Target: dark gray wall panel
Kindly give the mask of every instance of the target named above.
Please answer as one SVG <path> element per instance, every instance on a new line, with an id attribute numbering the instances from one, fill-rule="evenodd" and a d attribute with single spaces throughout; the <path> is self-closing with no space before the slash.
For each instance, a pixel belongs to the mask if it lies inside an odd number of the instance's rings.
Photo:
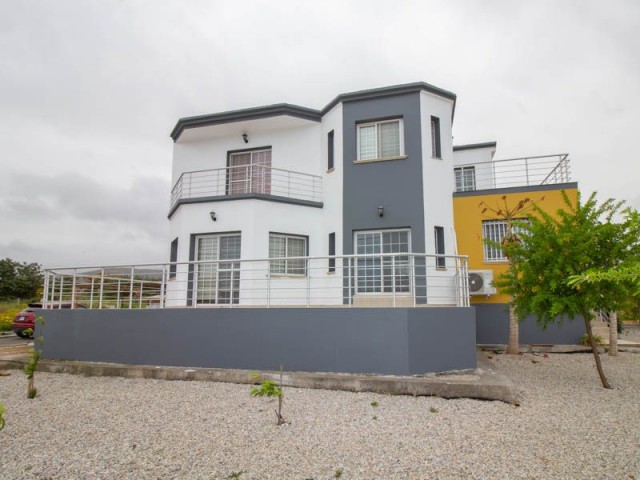
<path id="1" fill-rule="evenodd" d="M 549 325 L 546 330 L 542 330 L 537 324 L 534 316 L 527 316 L 520 324 L 520 344 L 542 343 L 563 344 L 577 344 L 585 331 L 584 321 L 582 317 L 577 317 L 573 320 L 565 319 L 561 325 L 553 324 Z M 485 304 L 483 305 L 475 305 L 476 313 L 477 344 L 508 344 L 509 323 L 508 304 Z"/>
<path id="2" fill-rule="evenodd" d="M 475 337 L 474 322 L 469 319 L 474 309 L 454 308 L 391 308 L 369 309 L 360 308 L 284 309 L 216 309 L 78 310 L 40 311 L 46 319 L 43 354 L 45 358 L 131 364 L 231 368 L 257 370 L 277 370 L 282 363 L 285 370 L 393 374 L 400 375 L 441 371 L 451 369 L 475 368 L 475 343 L 467 340 Z M 450 349 L 441 345 L 453 345 Z"/>
<path id="3" fill-rule="evenodd" d="M 407 94 L 343 103 L 343 166 L 344 170 L 343 185 L 343 254 L 353 254 L 353 232 L 357 230 L 396 228 L 410 227 L 412 232 L 412 248 L 414 252 L 425 252 L 422 160 L 421 137 L 420 100 L 419 92 Z M 407 159 L 357 164 L 352 163 L 357 159 L 357 122 L 381 119 L 390 117 L 402 117 L 404 126 L 404 142 Z M 377 210 L 379 205 L 384 207 L 384 216 L 380 217 Z"/>
<path id="4" fill-rule="evenodd" d="M 476 353 L 475 312 L 473 307 L 461 308 L 429 308 L 421 308 L 408 310 L 409 369 L 411 374 L 429 373 L 423 369 L 425 365 L 429 365 L 433 371 L 462 370 L 476 367 Z"/>

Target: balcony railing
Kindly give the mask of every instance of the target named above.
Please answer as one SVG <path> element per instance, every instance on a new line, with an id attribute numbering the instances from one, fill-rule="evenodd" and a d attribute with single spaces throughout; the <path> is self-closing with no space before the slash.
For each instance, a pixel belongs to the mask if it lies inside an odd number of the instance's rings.
<path id="1" fill-rule="evenodd" d="M 185 307 L 199 308 L 208 307 L 364 307 L 469 306 L 467 256 L 433 255 L 402 253 L 396 254 L 352 255 L 323 257 L 294 257 L 254 260 L 224 260 L 140 265 L 60 268 L 46 270 L 43 300 L 44 306 L 52 302 L 71 302 L 73 307 L 127 309 Z"/>
<path id="2" fill-rule="evenodd" d="M 182 173 L 171 191 L 170 208 L 174 207 L 180 200 L 209 197 L 250 194 L 270 195 L 313 202 L 322 202 L 322 178 L 318 176 L 255 164 L 187 172 Z"/>
<path id="3" fill-rule="evenodd" d="M 473 163 L 455 166 L 456 191 L 470 191 L 502 188 L 559 184 L 571 182 L 571 175 L 568 154 L 557 154 L 553 155 L 528 157 Z"/>

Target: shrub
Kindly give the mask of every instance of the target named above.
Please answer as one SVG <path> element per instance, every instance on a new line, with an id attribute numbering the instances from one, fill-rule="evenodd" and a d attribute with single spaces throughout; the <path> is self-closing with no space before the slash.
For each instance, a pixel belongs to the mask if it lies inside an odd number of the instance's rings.
<path id="1" fill-rule="evenodd" d="M 587 334 L 585 334 L 581 337 L 580 341 L 580 345 L 585 346 L 590 346 L 589 338 Z M 602 346 L 603 342 L 603 340 L 601 336 L 597 335 L 593 335 L 594 342 L 599 346 Z"/>

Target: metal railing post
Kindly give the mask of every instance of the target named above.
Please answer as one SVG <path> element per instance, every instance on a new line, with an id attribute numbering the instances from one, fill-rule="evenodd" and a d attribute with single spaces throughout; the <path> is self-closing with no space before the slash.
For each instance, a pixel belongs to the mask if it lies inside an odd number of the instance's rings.
<path id="1" fill-rule="evenodd" d="M 144 280 L 141 280 L 140 283 L 140 292 L 139 297 L 138 308 L 140 309 L 142 308 L 143 292 L 144 284 Z"/>
<path id="2" fill-rule="evenodd" d="M 117 289 L 116 308 L 119 309 L 121 308 L 120 295 L 121 297 L 121 280 L 119 279 L 118 278 Z"/>
<path id="3" fill-rule="evenodd" d="M 60 279 L 59 294 L 59 302 L 62 303 L 63 299 L 63 291 L 64 279 L 64 275 L 61 275 Z"/>
<path id="4" fill-rule="evenodd" d="M 102 268 L 101 271 L 101 276 L 99 294 L 99 309 L 102 309 L 103 305 L 104 284 L 104 268 Z"/>
<path id="5" fill-rule="evenodd" d="M 163 265 L 162 272 L 161 286 L 160 297 L 160 303 L 159 308 L 164 308 L 165 298 L 165 294 L 166 274 L 166 265 Z"/>
<path id="6" fill-rule="evenodd" d="M 411 261 L 411 279 L 410 277 L 412 295 L 413 299 L 413 307 L 416 307 L 417 283 L 416 279 L 415 260 L 415 255 L 411 255 L 410 257 Z"/>
<path id="7" fill-rule="evenodd" d="M 349 306 L 352 306 L 352 263 L 353 257 L 348 257 L 348 263 L 347 261 L 348 268 L 347 272 L 348 280 L 348 295 L 347 293 L 348 298 Z"/>
<path id="8" fill-rule="evenodd" d="M 392 275 L 392 294 L 393 298 L 392 303 L 393 307 L 396 307 L 396 272 L 395 263 L 396 257 L 395 255 L 391 257 Z M 384 258 L 381 257 L 382 272 L 384 270 Z M 382 283 L 382 287 L 384 291 L 384 276 L 383 274 Z"/>
<path id="9" fill-rule="evenodd" d="M 129 303 L 129 309 L 132 309 L 133 303 L 134 277 L 134 271 L 135 267 L 131 266 L 130 278 L 130 282 Z"/>
<path id="10" fill-rule="evenodd" d="M 48 299 L 48 292 L 49 280 L 50 272 L 47 270 L 45 270 L 43 289 L 43 296 L 42 300 L 43 304 L 43 308 L 47 309 Z"/>
<path id="11" fill-rule="evenodd" d="M 77 269 L 74 268 L 73 273 L 72 284 L 71 305 L 71 309 L 75 309 L 76 298 L 77 278 Z"/>
<path id="12" fill-rule="evenodd" d="M 89 308 L 92 309 L 93 307 L 93 303 L 94 287 L 94 283 L 95 279 L 92 275 L 91 280 L 90 297 Z"/>

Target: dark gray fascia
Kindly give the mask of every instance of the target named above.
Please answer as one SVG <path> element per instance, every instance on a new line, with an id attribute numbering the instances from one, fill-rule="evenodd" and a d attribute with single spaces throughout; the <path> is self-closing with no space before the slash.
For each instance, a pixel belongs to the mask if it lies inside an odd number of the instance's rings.
<path id="1" fill-rule="evenodd" d="M 452 197 L 463 197 L 476 196 L 500 194 L 519 193 L 539 191 L 557 190 L 576 189 L 578 188 L 578 182 L 568 182 L 570 183 L 552 184 L 536 185 L 512 187 L 485 189 L 472 191 L 454 192 Z"/>
<path id="2" fill-rule="evenodd" d="M 266 194 L 251 193 L 253 194 L 238 194 L 219 196 L 212 196 L 184 199 L 178 200 L 170 209 L 167 218 L 171 219 L 176 210 L 183 204 L 190 204 L 214 202 L 232 201 L 250 199 L 255 199 L 279 203 L 285 203 L 295 205 L 317 208 L 323 208 L 324 204 L 320 202 L 279 196 Z"/>
<path id="3" fill-rule="evenodd" d="M 457 146 L 453 146 L 453 151 L 459 151 L 477 149 L 490 148 L 494 148 L 497 146 L 497 142 L 493 141 L 494 142 L 488 142 L 472 144 L 461 145 Z"/>
<path id="4" fill-rule="evenodd" d="M 425 82 L 415 82 L 411 83 L 364 90 L 341 94 L 336 97 L 321 110 L 321 115 L 324 115 L 340 102 L 348 102 L 401 94 L 418 92 L 423 90 L 453 101 L 454 103 L 454 111 L 457 97 L 456 94 L 429 84 Z"/>
<path id="5" fill-rule="evenodd" d="M 287 115 L 319 122 L 324 115 L 340 102 L 348 102 L 423 91 L 429 92 L 453 101 L 452 120 L 454 115 L 457 98 L 456 94 L 423 82 L 416 82 L 405 84 L 365 90 L 341 94 L 336 97 L 320 111 L 304 107 L 284 103 L 265 106 L 183 118 L 179 119 L 170 135 L 174 142 L 178 140 L 183 131 L 188 128 L 194 128 L 240 121 L 257 119 L 281 115 Z"/>
<path id="6" fill-rule="evenodd" d="M 283 103 L 271 105 L 224 112 L 197 116 L 180 118 L 174 128 L 170 135 L 174 142 L 178 140 L 182 132 L 188 128 L 194 128 L 227 123 L 284 115 L 310 120 L 318 122 L 322 119 L 320 111 L 300 106 Z"/>

